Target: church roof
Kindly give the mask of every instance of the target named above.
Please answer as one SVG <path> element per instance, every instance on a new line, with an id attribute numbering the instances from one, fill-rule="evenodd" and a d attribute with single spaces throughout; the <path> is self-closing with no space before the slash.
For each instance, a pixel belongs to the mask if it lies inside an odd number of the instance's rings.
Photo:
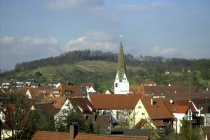
<path id="1" fill-rule="evenodd" d="M 123 47 L 122 42 L 122 40 L 120 44 L 120 49 L 118 57 L 118 61 L 117 72 L 119 80 L 119 81 L 123 81 L 122 80 L 124 76 L 124 73 L 126 76 L 126 67 L 124 59 Z"/>

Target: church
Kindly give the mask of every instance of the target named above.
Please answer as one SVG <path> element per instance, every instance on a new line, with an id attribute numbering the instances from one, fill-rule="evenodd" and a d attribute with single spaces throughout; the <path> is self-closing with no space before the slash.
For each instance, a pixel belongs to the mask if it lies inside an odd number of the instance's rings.
<path id="1" fill-rule="evenodd" d="M 114 83 L 114 94 L 125 94 L 129 93 L 129 83 L 127 78 L 126 67 L 124 58 L 124 54 L 123 50 L 122 39 L 120 43 L 120 48 L 119 52 L 117 69 L 116 76 Z"/>

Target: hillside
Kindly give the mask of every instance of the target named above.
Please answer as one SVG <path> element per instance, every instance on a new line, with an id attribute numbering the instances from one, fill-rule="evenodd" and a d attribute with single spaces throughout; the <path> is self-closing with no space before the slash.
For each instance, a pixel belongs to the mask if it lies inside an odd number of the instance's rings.
<path id="1" fill-rule="evenodd" d="M 103 91 L 112 87 L 115 77 L 117 67 L 117 63 L 113 62 L 101 61 L 81 61 L 71 64 L 64 64 L 57 66 L 53 66 L 43 67 L 31 70 L 25 70 L 18 72 L 14 72 L 9 74 L 5 74 L 0 76 L 0 80 L 1 82 L 6 79 L 12 79 L 15 81 L 23 81 L 27 79 L 34 79 L 38 82 L 43 86 L 50 82 L 54 82 L 68 81 L 77 84 L 78 86 L 82 83 L 89 82 L 93 82 L 95 85 L 95 89 Z M 205 79 L 201 78 L 201 72 L 199 71 L 190 72 L 185 70 L 181 72 L 177 70 L 169 71 L 169 75 L 164 73 L 168 70 L 164 67 L 157 66 L 151 67 L 146 67 L 143 65 L 135 66 L 131 66 L 128 62 L 127 67 L 128 79 L 131 85 L 139 85 L 143 81 L 156 81 L 160 85 L 167 85 L 172 82 L 179 82 L 185 85 L 189 85 L 190 81 L 190 78 L 193 79 L 192 82 L 194 86 L 199 86 L 204 89 L 207 87 L 210 87 L 210 79 Z"/>

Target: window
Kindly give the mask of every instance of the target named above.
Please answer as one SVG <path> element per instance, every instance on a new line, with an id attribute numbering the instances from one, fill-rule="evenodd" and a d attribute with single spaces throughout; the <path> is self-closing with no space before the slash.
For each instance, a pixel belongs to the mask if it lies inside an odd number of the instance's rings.
<path id="1" fill-rule="evenodd" d="M 118 83 L 115 83 L 115 87 L 118 87 Z"/>
<path id="2" fill-rule="evenodd" d="M 138 106 L 138 108 L 141 108 L 141 106 Z"/>
<path id="3" fill-rule="evenodd" d="M 142 113 L 142 115 L 145 115 L 145 113 Z"/>

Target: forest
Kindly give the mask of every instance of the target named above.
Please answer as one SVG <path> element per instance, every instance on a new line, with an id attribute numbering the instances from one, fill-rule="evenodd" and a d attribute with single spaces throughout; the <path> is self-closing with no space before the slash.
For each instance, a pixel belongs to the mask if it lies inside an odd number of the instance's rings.
<path id="1" fill-rule="evenodd" d="M 42 59 L 19 63 L 16 64 L 14 70 L 4 72 L 0 74 L 0 82 L 3 79 L 14 79 L 19 81 L 29 79 L 35 79 L 43 85 L 47 85 L 47 83 L 55 81 L 59 82 L 62 81 L 70 81 L 78 85 L 84 82 L 91 82 L 95 83 L 95 88 L 98 88 L 100 90 L 104 90 L 111 87 L 116 73 L 116 69 L 118 58 L 118 54 L 110 52 L 103 52 L 99 50 L 94 51 L 90 50 L 76 50 L 67 52 L 55 57 L 50 57 Z M 167 85 L 172 82 L 180 82 L 187 86 L 190 82 L 189 83 L 190 76 L 193 81 L 192 85 L 198 86 L 204 89 L 210 86 L 210 59 L 196 59 L 174 58 L 165 58 L 161 56 L 134 56 L 130 54 L 125 54 L 124 57 L 126 65 L 130 84 L 137 85 L 146 80 L 156 81 L 160 85 Z M 166 71 L 170 71 L 170 75 L 165 74 Z M 191 70 L 192 74 L 187 73 Z"/>
<path id="2" fill-rule="evenodd" d="M 102 61 L 117 62 L 118 58 L 118 54 L 117 53 L 107 52 L 103 52 L 99 50 L 94 51 L 88 50 L 74 50 L 76 51 L 71 51 L 67 52 L 55 57 L 50 57 L 42 59 L 30 61 L 28 62 L 17 63 L 14 70 L 15 72 L 23 70 L 27 70 L 34 69 L 41 67 L 52 66 L 57 66 L 63 64 L 69 64 L 85 60 L 91 60 L 89 61 L 95 60 L 95 61 L 99 60 Z M 167 69 L 181 68 L 180 69 L 184 68 L 199 70 L 209 70 L 210 68 L 210 59 L 195 59 L 175 58 L 165 58 L 161 56 L 144 56 L 140 55 L 136 57 L 130 54 L 125 54 L 125 60 L 126 64 L 132 65 L 134 66 L 143 65 L 146 67 L 160 66 L 167 67 Z"/>

